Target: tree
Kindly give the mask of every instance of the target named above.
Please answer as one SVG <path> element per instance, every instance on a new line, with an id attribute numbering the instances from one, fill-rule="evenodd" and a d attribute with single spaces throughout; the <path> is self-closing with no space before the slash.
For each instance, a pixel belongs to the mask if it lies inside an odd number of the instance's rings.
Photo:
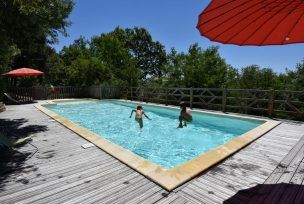
<path id="1" fill-rule="evenodd" d="M 62 85 L 68 85 L 67 81 L 68 81 L 67 73 L 67 69 L 62 59 L 59 54 L 55 53 L 52 53 L 48 58 L 46 64 L 46 70 L 45 77 L 47 77 L 46 79 L 46 83 L 49 83 L 57 86 Z"/>
<path id="2" fill-rule="evenodd" d="M 73 61 L 79 58 L 87 58 L 91 56 L 91 54 L 89 48 L 89 42 L 82 36 L 81 35 L 78 39 L 74 40 L 74 41 L 71 45 L 67 46 L 64 46 L 60 52 L 59 53 L 59 54 L 63 61 L 66 66 L 67 66 L 71 65 Z"/>
<path id="3" fill-rule="evenodd" d="M 261 69 L 258 65 L 252 65 L 244 68 L 242 68 L 240 76 L 240 88 L 247 89 L 263 89 L 268 90 L 266 89 L 274 88 L 276 83 L 276 75 L 271 68 L 265 68 Z"/>
<path id="4" fill-rule="evenodd" d="M 47 45 L 57 41 L 58 32 L 66 36 L 66 27 L 70 25 L 70 21 L 67 21 L 68 16 L 72 10 L 74 3 L 70 0 L 2 0 L 0 8 L 0 47 L 2 48 L 0 51 L 0 58 L 4 56 L 11 60 L 16 52 L 9 52 L 14 48 L 19 50 L 18 55 L 18 60 L 13 64 L 14 66 L 31 65 L 33 62 L 33 57 L 36 57 L 35 61 L 40 60 L 41 53 L 42 55 L 41 49 L 46 49 Z M 8 57 L 8 53 L 10 53 Z"/>
<path id="5" fill-rule="evenodd" d="M 205 50 L 198 46 L 198 44 L 195 44 L 189 47 L 189 53 L 186 57 L 186 61 L 185 65 L 184 74 L 185 83 L 187 87 L 223 87 L 225 82 L 225 78 L 227 70 L 227 66 L 228 66 L 223 58 L 221 58 L 218 52 L 218 47 L 213 47 L 215 46 L 210 47 Z"/>
<path id="6" fill-rule="evenodd" d="M 49 45 L 57 41 L 57 37 L 59 33 L 67 36 L 66 27 L 70 25 L 70 23 L 67 19 L 74 5 L 72 0 L 1 0 L 0 7 L 0 74 L 1 74 L 9 70 L 9 67 L 17 67 L 28 66 L 40 69 L 44 66 L 48 55 L 52 52 Z M 0 95 L 2 96 L 3 90 L 0 88 Z M 4 88 L 4 84 L 0 84 L 0 87 Z M 2 79 L 0 83 L 4 83 Z"/>
<path id="7" fill-rule="evenodd" d="M 239 73 L 237 69 L 232 67 L 231 65 L 228 65 L 227 68 L 224 82 L 223 87 L 228 88 L 240 88 L 239 79 L 240 78 Z"/>
<path id="8" fill-rule="evenodd" d="M 260 70 L 259 77 L 258 79 L 260 83 L 259 84 L 259 88 L 267 90 L 268 89 L 273 89 L 275 86 L 276 77 L 276 73 L 270 68 L 264 68 Z"/>
<path id="9" fill-rule="evenodd" d="M 258 74 L 259 70 L 259 66 L 257 65 L 252 65 L 241 69 L 240 78 L 240 88 L 246 89 L 250 89 L 259 88 Z"/>
<path id="10" fill-rule="evenodd" d="M 134 27 L 136 28 L 130 29 L 129 28 L 125 30 L 126 36 L 126 47 L 130 50 L 131 54 L 136 60 L 137 66 L 142 72 L 142 78 L 145 80 L 156 77 L 161 77 L 162 73 L 162 69 L 166 61 L 166 53 L 164 47 L 160 42 L 152 40 L 152 36 L 150 34 L 146 29 L 142 28 Z"/>
<path id="11" fill-rule="evenodd" d="M 93 55 L 97 58 L 104 64 L 110 68 L 113 76 L 113 79 L 117 81 L 118 79 L 124 81 L 126 76 L 125 73 L 127 72 L 124 70 L 128 69 L 131 61 L 131 56 L 128 51 L 124 46 L 124 43 L 118 39 L 115 35 L 109 34 L 103 34 L 101 35 L 93 38 L 90 44 L 90 48 L 93 53 Z"/>
<path id="12" fill-rule="evenodd" d="M 167 56 L 167 61 L 165 65 L 163 70 L 164 74 L 163 77 L 163 81 L 165 81 L 165 86 L 178 87 L 184 86 L 184 74 L 183 72 L 185 64 L 185 54 L 183 53 L 177 53 L 177 51 L 173 48 L 171 48 L 171 50 L 169 54 Z"/>
<path id="13" fill-rule="evenodd" d="M 68 68 L 67 70 L 67 74 L 68 84 L 70 85 L 87 86 L 96 85 L 100 84 L 104 82 L 108 82 L 111 78 L 111 73 L 108 67 L 103 64 L 96 58 L 91 57 L 87 58 L 80 58 L 82 57 L 75 59 Z"/>
<path id="14" fill-rule="evenodd" d="M 293 84 L 296 90 L 302 90 L 303 92 L 304 88 L 304 60 L 300 61 L 302 62 L 296 64 L 296 66 L 293 76 L 294 74 L 293 78 L 294 76 Z"/>

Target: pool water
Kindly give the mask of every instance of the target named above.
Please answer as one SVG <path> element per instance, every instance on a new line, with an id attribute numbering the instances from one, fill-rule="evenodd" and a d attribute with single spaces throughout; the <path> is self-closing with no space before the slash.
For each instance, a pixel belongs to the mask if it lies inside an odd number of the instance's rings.
<path id="1" fill-rule="evenodd" d="M 145 113 L 153 120 L 149 120 L 143 117 L 144 127 L 140 129 L 138 123 L 134 120 L 135 114 L 129 119 L 132 109 L 136 109 L 137 104 L 118 101 L 96 101 L 98 102 L 80 103 L 62 103 L 55 105 L 46 105 L 45 107 L 79 125 L 122 147 L 164 168 L 171 168 L 176 167 L 235 138 L 265 122 L 264 120 L 247 119 L 239 117 L 229 117 L 210 113 L 192 112 L 193 122 L 186 127 L 177 129 L 178 123 L 179 110 L 170 108 L 160 107 L 143 104 Z"/>

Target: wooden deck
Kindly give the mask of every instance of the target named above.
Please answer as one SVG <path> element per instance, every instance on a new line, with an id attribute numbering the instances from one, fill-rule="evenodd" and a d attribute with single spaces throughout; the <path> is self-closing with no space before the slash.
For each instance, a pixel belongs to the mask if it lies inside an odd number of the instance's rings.
<path id="1" fill-rule="evenodd" d="M 7 106 L 7 111 L 0 113 L 0 125 L 9 128 L 17 134 L 24 136 L 34 133 L 32 144 L 38 148 L 38 153 L 31 144 L 20 147 L 14 151 L 0 148 L 0 203 L 132 203 L 277 203 L 304 203 L 304 123 L 285 122 L 242 150 L 213 168 L 180 187 L 169 193 L 143 176 L 99 149 L 95 147 L 84 149 L 80 146 L 87 142 L 76 134 L 62 126 L 44 114 L 35 109 L 31 103 L 27 105 Z M 26 158 L 23 154 L 29 155 Z"/>

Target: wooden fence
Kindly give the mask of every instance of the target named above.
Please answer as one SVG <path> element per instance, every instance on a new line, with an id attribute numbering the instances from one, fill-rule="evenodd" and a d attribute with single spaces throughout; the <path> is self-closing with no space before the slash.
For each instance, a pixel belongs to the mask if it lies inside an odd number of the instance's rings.
<path id="1" fill-rule="evenodd" d="M 79 98 L 88 97 L 90 96 L 86 94 L 87 92 L 87 87 L 83 87 L 63 86 L 59 86 L 55 87 L 54 91 L 51 91 L 51 88 L 49 87 L 35 86 L 37 87 L 10 87 L 8 88 L 8 92 L 14 97 L 19 100 L 24 102 L 29 101 L 37 100 L 54 99 L 75 98 Z"/>
<path id="2" fill-rule="evenodd" d="M 227 112 L 235 112 L 240 113 L 292 119 L 304 121 L 304 91 L 270 90 L 242 89 L 201 88 L 162 88 L 140 87 L 134 87 L 130 88 L 107 86 L 75 87 L 71 86 L 59 86 L 55 88 L 55 92 L 51 92 L 50 87 L 10 88 L 8 91 L 12 93 L 20 99 L 29 100 L 52 99 L 75 98 L 89 98 L 106 99 L 119 98 L 147 102 L 162 103 L 168 105 L 177 105 L 182 101 L 188 104 L 190 108 L 198 108 L 216 110 Z"/>
<path id="3" fill-rule="evenodd" d="M 117 99 L 122 98 L 123 93 L 125 95 L 126 95 L 125 89 L 121 87 L 107 86 L 90 86 L 92 87 L 88 87 L 88 95 L 91 97 L 89 98 L 107 99 Z"/>
<path id="4" fill-rule="evenodd" d="M 198 108 L 215 110 L 219 110 L 225 112 L 235 112 L 247 114 L 262 115 L 272 117 L 286 118 L 300 120 L 304 121 L 304 91 L 271 90 L 241 89 L 231 89 L 209 88 L 156 88 L 132 87 L 127 97 L 128 99 L 149 102 L 177 105 L 182 101 L 188 104 L 190 108 Z"/>
<path id="5" fill-rule="evenodd" d="M 12 87 L 8 88 L 7 92 L 15 98 L 19 100 L 24 102 L 36 100 L 56 99 L 73 98 L 95 98 L 102 99 L 121 98 L 121 93 L 124 93 L 123 88 L 110 86 L 96 86 L 86 87 L 64 86 L 56 86 L 52 91 L 50 87 L 37 86 L 35 87 Z"/>

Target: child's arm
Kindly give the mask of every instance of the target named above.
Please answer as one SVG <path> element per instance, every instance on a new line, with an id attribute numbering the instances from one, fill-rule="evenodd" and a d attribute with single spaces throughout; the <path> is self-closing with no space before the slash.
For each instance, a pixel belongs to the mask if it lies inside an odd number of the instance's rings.
<path id="1" fill-rule="evenodd" d="M 149 118 L 143 111 L 143 115 L 148 119 L 151 120 L 153 119 Z"/>
<path id="2" fill-rule="evenodd" d="M 132 110 L 131 112 L 130 119 L 132 116 L 133 112 L 135 112 L 135 110 Z"/>

